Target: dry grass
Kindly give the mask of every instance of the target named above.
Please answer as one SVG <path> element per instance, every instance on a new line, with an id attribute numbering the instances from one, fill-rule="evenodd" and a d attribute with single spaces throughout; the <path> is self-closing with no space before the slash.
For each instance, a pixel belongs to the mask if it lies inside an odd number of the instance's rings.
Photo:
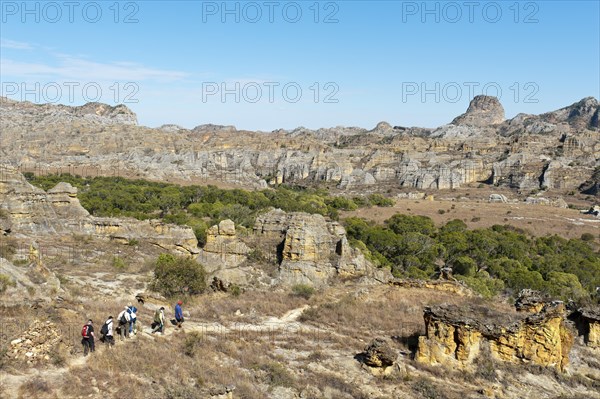
<path id="1" fill-rule="evenodd" d="M 501 225 L 508 224 L 527 231 L 535 236 L 544 236 L 548 234 L 557 234 L 569 238 L 580 238 L 583 233 L 591 233 L 594 237 L 598 237 L 600 230 L 600 224 L 594 216 L 580 214 L 578 210 L 557 208 L 537 205 L 490 203 L 483 199 L 466 202 L 455 202 L 447 200 L 428 201 L 424 200 L 415 201 L 402 199 L 397 201 L 395 206 L 387 208 L 365 208 L 350 212 L 342 212 L 340 218 L 359 217 L 378 222 L 382 222 L 397 213 L 427 216 L 431 218 L 438 227 L 456 218 L 462 220 L 472 229 L 489 227 L 496 224 Z M 589 208 L 590 204 L 582 204 L 581 209 Z M 444 214 L 438 213 L 439 209 L 445 209 Z"/>
<path id="2" fill-rule="evenodd" d="M 243 292 L 238 296 L 234 296 L 230 294 L 222 293 L 211 294 L 196 298 L 187 307 L 190 311 L 193 318 L 207 322 L 230 322 L 255 321 L 260 317 L 280 317 L 287 312 L 304 305 L 307 301 L 299 296 L 290 295 L 291 291 L 247 291 Z M 235 312 L 239 310 L 243 316 L 235 316 Z"/>
<path id="3" fill-rule="evenodd" d="M 183 309 L 192 312 L 192 318 L 205 322 L 216 321 L 229 326 L 231 330 L 215 332 L 185 330 L 163 336 L 138 335 L 135 339 L 118 342 L 113 349 L 100 344 L 84 365 L 78 366 L 81 354 L 78 335 L 83 321 L 90 317 L 96 320 L 97 331 L 107 314 L 115 316 L 123 304 L 119 302 L 88 299 L 60 305 L 75 310 L 54 309 L 48 317 L 60 323 L 65 332 L 65 339 L 73 343 L 75 357 L 70 357 L 70 370 L 59 378 L 48 378 L 59 370 L 50 366 L 40 370 L 43 377 L 26 379 L 19 391 L 22 397 L 59 398 L 91 397 L 164 398 L 206 399 L 215 387 L 235 385 L 234 398 L 270 398 L 276 389 L 289 388 L 306 398 L 371 398 L 373 390 L 387 393 L 383 397 L 393 397 L 393 392 L 409 392 L 416 397 L 434 397 L 441 392 L 449 399 L 457 398 L 457 392 L 476 392 L 477 386 L 494 383 L 495 372 L 488 368 L 500 366 L 481 364 L 484 369 L 472 374 L 421 365 L 409 359 L 405 349 L 410 343 L 399 338 L 409 338 L 423 331 L 422 307 L 427 305 L 445 303 L 461 305 L 472 302 L 474 298 L 461 297 L 446 292 L 390 286 L 359 286 L 347 281 L 343 286 L 332 287 L 315 293 L 309 300 L 292 295 L 291 290 L 246 292 L 237 297 L 226 294 L 207 294 L 187 302 Z M 394 349 L 401 353 L 403 367 L 386 376 L 373 377 L 355 358 L 373 337 L 386 337 Z M 312 308 L 297 322 L 291 322 L 286 328 L 261 331 L 234 328 L 240 319 L 235 313 L 237 309 L 246 314 L 243 324 L 254 318 L 260 323 L 268 316 L 279 316 L 308 303 Z M 549 373 L 548 377 L 568 386 L 581 385 L 597 389 L 596 383 L 582 377 L 565 381 Z M 25 309 L 6 309 L 4 313 L 10 318 L 25 313 L 28 321 L 47 311 L 41 308 L 38 313 Z M 520 367 L 502 367 L 502 372 L 510 378 L 518 375 Z M 140 322 L 151 320 L 151 312 L 140 306 Z M 502 308 L 509 305 L 486 304 L 491 307 Z M 502 379 L 499 383 L 508 384 L 511 379 Z"/>
<path id="4" fill-rule="evenodd" d="M 303 313 L 300 320 L 320 328 L 333 329 L 339 334 L 361 341 L 368 340 L 378 337 L 408 337 L 416 333 L 424 333 L 423 307 L 432 304 L 446 303 L 453 304 L 462 304 L 473 299 L 461 297 L 446 292 L 415 289 L 406 289 L 394 287 L 378 287 L 374 289 L 358 293 L 351 290 L 342 294 L 336 293 L 334 289 L 327 295 L 315 299 L 313 307 Z"/>

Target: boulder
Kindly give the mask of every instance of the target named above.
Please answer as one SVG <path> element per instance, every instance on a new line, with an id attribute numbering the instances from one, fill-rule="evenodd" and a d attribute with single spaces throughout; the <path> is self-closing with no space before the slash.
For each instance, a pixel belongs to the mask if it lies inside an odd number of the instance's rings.
<path id="1" fill-rule="evenodd" d="M 517 299 L 515 303 L 515 307 L 518 312 L 522 312 L 539 313 L 550 300 L 542 295 L 539 291 L 528 289 L 524 289 L 519 292 Z"/>
<path id="2" fill-rule="evenodd" d="M 375 338 L 365 349 L 363 355 L 364 363 L 371 367 L 383 368 L 391 366 L 396 362 L 397 355 L 393 349 L 389 345 L 385 339 L 379 338 Z"/>
<path id="3" fill-rule="evenodd" d="M 489 202 L 492 203 L 507 203 L 508 201 L 505 195 L 493 193 L 489 195 Z"/>

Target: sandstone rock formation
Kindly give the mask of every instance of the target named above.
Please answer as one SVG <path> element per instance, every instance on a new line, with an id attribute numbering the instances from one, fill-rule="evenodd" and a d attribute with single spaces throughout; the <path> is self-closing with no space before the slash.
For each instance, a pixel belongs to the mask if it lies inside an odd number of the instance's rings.
<path id="1" fill-rule="evenodd" d="M 206 243 L 200 252 L 198 259 L 204 266 L 209 275 L 228 283 L 243 284 L 247 283 L 252 269 L 239 267 L 247 258 L 250 248 L 237 236 L 234 222 L 230 220 L 224 220 L 208 229 Z"/>
<path id="2" fill-rule="evenodd" d="M 0 210 L 10 225 L 11 234 L 23 234 L 33 237 L 80 234 L 125 243 L 135 240 L 148 242 L 165 250 L 189 254 L 198 254 L 197 241 L 191 228 L 168 224 L 155 220 L 140 221 L 130 218 L 93 217 L 81 206 L 77 197 L 77 189 L 66 183 L 60 183 L 46 192 L 31 185 L 16 168 L 0 164 Z"/>
<path id="3" fill-rule="evenodd" d="M 497 125 L 503 122 L 505 117 L 504 109 L 496 97 L 480 95 L 474 98 L 470 103 L 466 113 L 461 115 L 453 120 L 451 124 L 460 125 L 467 125 L 481 127 L 486 127 L 492 125 Z"/>
<path id="4" fill-rule="evenodd" d="M 329 184 L 344 190 L 381 191 L 390 187 L 427 190 L 450 189 L 483 182 L 505 186 L 523 191 L 544 188 L 566 190 L 591 190 L 595 185 L 592 175 L 600 157 L 599 105 L 595 98 L 587 98 L 562 109 L 540 115 L 520 114 L 509 120 L 504 120 L 504 112 L 496 97 L 479 96 L 473 99 L 466 113 L 458 117 L 450 124 L 435 129 L 394 127 L 383 121 L 372 129 L 340 127 L 312 130 L 302 128 L 264 132 L 239 131 L 230 126 L 201 125 L 191 130 L 173 126 L 152 129 L 135 124 L 135 115 L 123 106 L 111 107 L 101 104 L 88 104 L 82 107 L 31 104 L 7 100 L 0 101 L 1 157 L 22 170 L 41 174 L 63 172 L 90 176 L 105 175 L 195 182 L 223 181 L 251 187 L 266 187 L 268 183 Z"/>
<path id="5" fill-rule="evenodd" d="M 600 308 L 585 307 L 575 311 L 571 318 L 575 319 L 579 326 L 580 332 L 583 335 L 585 344 L 592 348 L 600 348 Z"/>
<path id="6" fill-rule="evenodd" d="M 389 280 L 389 284 L 400 287 L 407 288 L 417 288 L 448 292 L 462 296 L 472 296 L 474 292 L 459 281 L 439 280 L 426 280 L 404 279 L 395 278 Z"/>
<path id="7" fill-rule="evenodd" d="M 370 367 L 374 367 L 383 368 L 391 366 L 396 362 L 397 354 L 390 347 L 386 340 L 380 338 L 376 338 L 366 347 L 363 354 L 364 356 L 364 363 Z"/>
<path id="8" fill-rule="evenodd" d="M 0 257 L 0 274 L 5 280 L 3 284 L 3 290 L 0 290 L 0 296 L 2 299 L 2 304 L 6 306 L 14 306 L 32 304 L 38 304 L 44 302 L 49 302 L 55 298 L 61 291 L 61 285 L 59 280 L 54 273 L 49 270 L 40 262 L 36 260 L 25 266 L 16 266 L 6 259 Z"/>
<path id="9" fill-rule="evenodd" d="M 306 284 L 321 285 L 327 283 L 333 276 L 370 276 L 382 281 L 387 281 L 390 277 L 382 270 L 377 270 L 365 259 L 363 254 L 357 249 L 351 248 L 347 241 L 345 229 L 337 222 L 326 221 L 323 216 L 315 214 L 311 215 L 301 212 L 287 213 L 279 209 L 275 209 L 258 217 L 255 224 L 254 231 L 278 243 L 278 257 L 280 261 L 280 280 L 287 284 Z"/>
<path id="10" fill-rule="evenodd" d="M 519 292 L 517 299 L 515 303 L 515 307 L 518 312 L 522 312 L 539 313 L 549 301 L 549 299 L 545 297 L 538 291 L 533 290 L 529 289 L 524 289 Z"/>
<path id="11" fill-rule="evenodd" d="M 424 316 L 427 335 L 419 337 L 416 360 L 428 364 L 441 364 L 449 367 L 470 368 L 477 357 L 489 347 L 490 355 L 497 360 L 515 363 L 528 362 L 542 366 L 564 370 L 569 362 L 569 354 L 574 338 L 565 323 L 565 306 L 561 303 L 553 303 L 545 306 L 541 312 L 533 314 L 510 314 L 494 312 L 487 308 L 472 307 L 468 309 L 462 309 L 452 306 L 425 307 Z"/>

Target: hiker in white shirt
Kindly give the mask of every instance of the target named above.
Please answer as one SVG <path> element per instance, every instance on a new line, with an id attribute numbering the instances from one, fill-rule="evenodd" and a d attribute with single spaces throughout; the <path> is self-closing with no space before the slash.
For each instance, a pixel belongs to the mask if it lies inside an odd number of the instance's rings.
<path id="1" fill-rule="evenodd" d="M 125 306 L 123 312 L 122 310 L 119 314 L 117 318 L 118 322 L 118 326 L 117 328 L 118 332 L 122 339 L 126 338 L 124 337 L 129 337 L 129 323 L 131 319 L 131 317 L 128 306 Z"/>

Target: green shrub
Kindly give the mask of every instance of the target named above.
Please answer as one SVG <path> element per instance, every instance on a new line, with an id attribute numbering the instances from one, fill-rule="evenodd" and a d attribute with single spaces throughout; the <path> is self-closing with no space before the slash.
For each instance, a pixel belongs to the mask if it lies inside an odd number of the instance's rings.
<path id="1" fill-rule="evenodd" d="M 154 279 L 151 285 L 153 290 L 161 293 L 167 297 L 172 297 L 176 295 L 195 295 L 204 292 L 206 288 L 206 273 L 203 266 L 191 258 L 185 257 L 179 257 L 169 254 L 161 254 L 156 261 L 154 267 Z"/>
<path id="2" fill-rule="evenodd" d="M 241 289 L 238 285 L 234 284 L 231 284 L 228 289 L 229 291 L 233 297 L 237 297 L 241 295 L 242 290 Z"/>
<path id="3" fill-rule="evenodd" d="M 308 300 L 313 295 L 315 291 L 314 287 L 311 286 L 307 284 L 297 284 L 293 286 L 292 287 L 292 291 L 295 296 L 298 296 L 304 298 Z"/>
<path id="4" fill-rule="evenodd" d="M 477 265 L 475 261 L 471 258 L 467 256 L 460 256 L 452 263 L 453 272 L 467 277 L 471 277 L 475 275 Z"/>
<path id="5" fill-rule="evenodd" d="M 593 234 L 589 233 L 583 233 L 580 239 L 583 241 L 589 242 L 594 241 L 595 238 Z"/>
<path id="6" fill-rule="evenodd" d="M 9 287 L 15 287 L 17 283 L 8 276 L 4 274 L 0 274 L 0 294 L 5 292 L 8 288 Z"/>
<path id="7" fill-rule="evenodd" d="M 504 290 L 505 286 L 503 281 L 499 279 L 494 278 L 490 278 L 486 272 L 480 272 L 477 277 L 469 277 L 460 275 L 456 276 L 457 280 L 464 282 L 467 286 L 480 295 L 485 298 L 493 298 Z"/>
<path id="8" fill-rule="evenodd" d="M 275 362 L 269 362 L 264 364 L 256 365 L 254 369 L 264 372 L 265 376 L 265 381 L 268 385 L 272 386 L 295 387 L 295 379 L 285 367 L 279 363 Z"/>
<path id="9" fill-rule="evenodd" d="M 373 194 L 369 195 L 368 200 L 371 205 L 385 207 L 389 207 L 393 206 L 395 203 L 394 199 L 387 198 L 380 194 Z"/>
<path id="10" fill-rule="evenodd" d="M 119 270 L 123 270 L 127 269 L 127 265 L 123 258 L 116 256 L 114 256 L 112 261 L 112 265 L 115 269 Z"/>

